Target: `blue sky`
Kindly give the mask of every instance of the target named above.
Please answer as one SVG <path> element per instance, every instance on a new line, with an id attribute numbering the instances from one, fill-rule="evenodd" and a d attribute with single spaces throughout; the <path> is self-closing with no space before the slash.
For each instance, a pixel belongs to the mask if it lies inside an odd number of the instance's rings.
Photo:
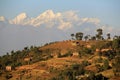
<path id="1" fill-rule="evenodd" d="M 116 34 L 120 36 L 120 27 L 119 29 L 120 23 L 120 0 L 0 0 L 0 55 L 7 53 L 5 52 L 9 52 L 12 50 L 21 50 L 25 47 L 28 46 L 35 45 L 39 46 L 47 42 L 63 40 L 70 39 L 70 34 L 73 33 L 80 31 L 84 32 L 86 36 L 86 34 L 92 34 L 92 35 L 96 34 L 96 29 L 101 27 L 104 31 L 104 36 L 109 32 L 113 34 L 112 36 Z M 5 19 L 5 20 L 2 19 L 6 18 Z"/>
<path id="2" fill-rule="evenodd" d="M 75 0 L 70 1 L 66 0 L 59 0 L 61 1 L 51 0 L 53 1 L 49 0 L 45 1 L 47 0 L 0 0 L 0 15 L 3 16 L 4 16 L 9 19 L 13 18 L 17 15 L 22 12 L 26 12 L 29 16 L 36 16 L 42 12 L 46 10 L 51 9 L 55 11 L 55 12 L 60 11 L 74 10 L 79 11 L 79 15 L 85 17 L 97 17 L 101 19 L 103 23 L 117 27 L 119 27 L 120 24 L 119 23 L 120 15 L 119 17 L 120 9 L 120 0 L 81 0 L 73 1 Z"/>

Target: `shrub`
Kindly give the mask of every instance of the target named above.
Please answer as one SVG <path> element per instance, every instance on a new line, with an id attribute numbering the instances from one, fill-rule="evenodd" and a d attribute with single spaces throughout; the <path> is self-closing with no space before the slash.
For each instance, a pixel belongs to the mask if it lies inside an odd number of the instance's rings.
<path id="1" fill-rule="evenodd" d="M 83 62 L 82 60 L 82 65 L 87 66 L 91 64 L 87 61 L 85 60 L 84 60 Z"/>
<path id="2" fill-rule="evenodd" d="M 109 61 L 105 59 L 103 62 L 103 69 L 106 70 L 109 68 Z"/>
<path id="3" fill-rule="evenodd" d="M 3 73 L 0 69 L 0 77 Z"/>
<path id="4" fill-rule="evenodd" d="M 7 80 L 13 77 L 12 74 L 6 74 L 5 77 Z"/>

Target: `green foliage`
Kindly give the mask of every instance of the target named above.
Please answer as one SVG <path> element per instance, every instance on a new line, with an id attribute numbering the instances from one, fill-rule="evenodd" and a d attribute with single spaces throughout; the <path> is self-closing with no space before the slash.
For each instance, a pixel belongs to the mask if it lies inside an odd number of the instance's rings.
<path id="1" fill-rule="evenodd" d="M 87 41 L 89 37 L 87 34 L 86 36 L 84 36 L 85 41 Z"/>
<path id="2" fill-rule="evenodd" d="M 109 62 L 106 58 L 103 62 L 103 69 L 105 70 L 109 69 Z"/>
<path id="3" fill-rule="evenodd" d="M 8 73 L 5 75 L 5 77 L 7 80 L 13 77 L 12 74 Z"/>
<path id="4" fill-rule="evenodd" d="M 55 77 L 50 80 L 76 80 L 76 76 L 83 75 L 85 73 L 84 66 L 83 64 L 75 64 L 71 65 L 71 67 L 61 71 L 58 76 Z"/>
<path id="5" fill-rule="evenodd" d="M 93 80 L 95 77 L 95 73 L 91 71 L 89 71 L 89 75 L 88 80 Z"/>
<path id="6" fill-rule="evenodd" d="M 91 40 L 96 40 L 96 38 L 97 37 L 93 36 L 92 35 Z"/>
<path id="7" fill-rule="evenodd" d="M 102 63 L 103 61 L 104 60 L 100 57 L 96 59 L 95 62 L 96 63 Z"/>
<path id="8" fill-rule="evenodd" d="M 110 68 L 109 63 L 110 62 L 106 59 L 102 59 L 101 57 L 99 58 L 94 62 L 97 63 L 103 63 L 103 65 L 97 64 L 96 65 L 97 70 L 98 68 L 98 72 L 109 69 Z"/>
<path id="9" fill-rule="evenodd" d="M 111 48 L 112 44 L 112 41 L 98 41 L 96 45 L 94 46 L 99 49 Z"/>
<path id="10" fill-rule="evenodd" d="M 81 47 L 83 48 L 79 50 L 79 54 L 83 54 L 81 55 L 88 54 L 92 54 L 92 50 L 88 48 L 84 47 Z"/>
<path id="11" fill-rule="evenodd" d="M 84 60 L 83 62 L 82 60 L 82 65 L 85 66 L 91 65 L 90 64 L 88 61 Z"/>
<path id="12" fill-rule="evenodd" d="M 116 38 L 118 39 L 114 39 L 112 45 L 112 46 L 115 50 L 120 48 L 120 38 Z"/>
<path id="13" fill-rule="evenodd" d="M 105 51 L 101 52 L 102 56 L 104 56 L 108 58 L 109 60 L 113 59 L 116 55 L 117 53 L 113 50 L 107 50 L 109 51 Z"/>
<path id="14" fill-rule="evenodd" d="M 13 51 L 12 49 L 11 54 L 10 56 L 10 53 L 8 53 L 5 55 L 0 57 L 0 61 L 1 65 L 3 68 L 4 70 L 6 66 L 9 65 L 13 66 L 14 67 L 21 66 L 27 64 L 28 64 L 28 62 L 26 63 L 24 60 L 24 58 L 28 57 L 32 57 L 34 60 L 29 62 L 30 63 L 32 63 L 42 60 L 42 58 L 41 53 L 42 53 L 39 49 L 39 47 L 35 47 L 31 46 L 29 49 L 29 47 L 25 47 L 24 50 Z"/>
<path id="15" fill-rule="evenodd" d="M 115 75 L 116 76 L 120 76 L 120 56 L 118 54 L 115 58 L 115 59 L 112 65 L 113 67 L 113 71 Z"/>
<path id="16" fill-rule="evenodd" d="M 99 74 L 95 76 L 92 80 L 109 80 L 109 79 L 105 77 L 101 74 Z"/>
<path id="17" fill-rule="evenodd" d="M 104 70 L 103 68 L 104 67 L 99 64 L 94 65 L 96 66 L 97 70 L 97 72 L 100 72 Z"/>

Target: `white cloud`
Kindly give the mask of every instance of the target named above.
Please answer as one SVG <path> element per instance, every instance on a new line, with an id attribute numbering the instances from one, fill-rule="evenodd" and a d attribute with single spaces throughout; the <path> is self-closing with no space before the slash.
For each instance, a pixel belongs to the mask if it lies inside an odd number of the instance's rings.
<path id="1" fill-rule="evenodd" d="M 88 22 L 90 23 L 99 24 L 100 23 L 100 19 L 96 18 L 82 18 L 83 23 L 84 22 Z"/>
<path id="2" fill-rule="evenodd" d="M 75 21 L 73 22 L 77 21 L 75 22 L 79 21 L 80 17 L 79 18 L 77 12 L 73 11 L 65 11 L 67 12 L 63 12 L 62 15 L 63 19 L 67 20 L 68 21 Z"/>
<path id="3" fill-rule="evenodd" d="M 77 21 L 78 19 L 77 14 L 75 14 L 75 13 L 71 11 L 60 13 L 61 12 L 55 13 L 51 10 L 48 10 L 42 13 L 38 16 L 34 18 L 28 18 L 26 14 L 24 13 L 22 13 L 16 17 L 12 20 L 9 21 L 10 24 L 16 24 L 27 25 L 31 25 L 35 27 L 40 27 L 41 25 L 45 25 L 47 27 L 52 28 L 50 27 L 55 27 L 55 26 L 59 29 L 61 30 L 66 29 L 72 28 L 71 27 L 71 26 L 74 22 L 72 21 Z"/>
<path id="4" fill-rule="evenodd" d="M 110 26 L 106 25 L 102 25 L 104 26 L 100 27 L 104 30 L 103 31 L 108 33 L 114 31 L 114 28 Z"/>
<path id="5" fill-rule="evenodd" d="M 87 23 L 91 23 L 95 25 L 99 24 L 100 22 L 101 21 L 97 18 L 81 18 L 79 17 L 77 12 L 75 11 L 58 12 L 56 13 L 51 10 L 48 10 L 42 13 L 38 16 L 33 18 L 27 17 L 26 13 L 22 13 L 18 15 L 18 16 L 11 20 L 9 20 L 10 25 L 11 24 L 15 24 L 20 25 L 18 24 L 23 25 L 30 25 L 36 27 L 42 27 L 44 25 L 46 27 L 51 28 L 56 27 L 57 29 L 64 30 L 71 29 L 69 28 L 80 26 L 83 24 Z"/>
<path id="6" fill-rule="evenodd" d="M 5 21 L 5 20 L 4 16 L 0 16 L 0 21 Z"/>

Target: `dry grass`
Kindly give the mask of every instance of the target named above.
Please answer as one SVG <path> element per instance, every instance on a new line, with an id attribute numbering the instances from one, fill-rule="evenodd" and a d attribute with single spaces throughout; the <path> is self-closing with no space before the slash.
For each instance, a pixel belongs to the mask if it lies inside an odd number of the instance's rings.
<path id="1" fill-rule="evenodd" d="M 110 78 L 114 76 L 113 70 L 111 69 L 109 70 L 108 70 L 101 72 L 104 76 Z"/>

